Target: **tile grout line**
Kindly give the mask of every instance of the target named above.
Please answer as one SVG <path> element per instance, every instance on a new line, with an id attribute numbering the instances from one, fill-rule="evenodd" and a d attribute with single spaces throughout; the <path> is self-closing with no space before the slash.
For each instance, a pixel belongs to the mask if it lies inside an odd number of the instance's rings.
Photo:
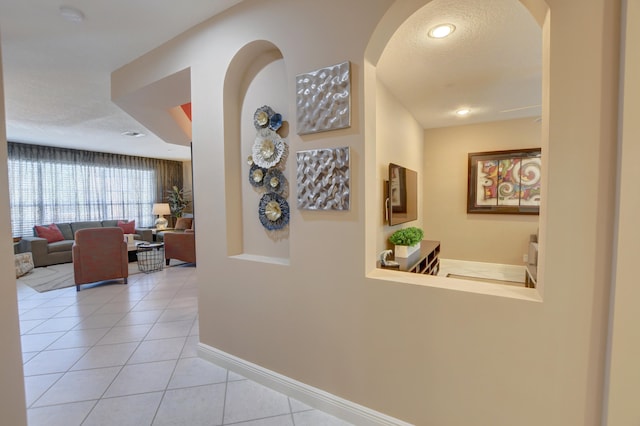
<path id="1" fill-rule="evenodd" d="M 46 374 L 61 374 L 61 376 L 44 391 L 28 408 L 41 408 L 39 407 L 33 407 L 46 393 L 68 373 L 71 372 L 73 367 L 93 348 L 98 345 L 99 339 L 96 343 L 89 347 L 81 346 L 76 348 L 87 348 L 83 354 L 79 357 L 77 361 L 70 366 L 66 371 L 61 372 L 45 373 Z M 57 339 L 52 342 L 43 349 L 37 353 L 45 352 L 49 347 L 69 333 L 71 331 L 76 331 L 74 328 L 81 323 L 93 315 L 99 310 L 110 302 L 120 294 L 115 294 L 114 296 L 108 299 L 103 303 L 96 310 L 91 313 L 72 328 L 68 330 L 61 336 Z M 76 370 L 72 371 L 84 371 L 97 369 L 104 368 L 109 368 L 120 367 L 118 372 L 113 379 L 105 389 L 99 399 L 95 400 L 95 403 L 87 415 L 87 418 L 95 408 L 100 400 L 104 397 L 104 395 L 119 375 L 124 367 L 127 363 L 125 361 L 125 365 L 120 366 L 99 367 L 86 369 Z M 138 303 L 144 299 L 144 296 L 142 300 L 141 298 L 129 311 L 125 312 L 123 316 L 115 324 L 110 327 L 98 327 L 101 328 L 110 328 L 103 336 L 100 340 L 114 328 L 116 327 L 118 322 L 120 321 L 138 305 Z M 51 404 L 51 406 L 68 404 L 70 403 L 81 402 L 83 401 L 73 401 L 65 403 L 57 404 Z M 158 285 L 156 283 L 152 289 L 146 292 L 145 297 L 150 294 L 153 289 Z M 144 340 L 144 336 L 132 353 L 133 354 Z M 146 337 L 157 321 L 157 319 L 153 324 L 149 331 L 145 336 Z M 75 348 L 64 348 L 59 350 L 70 349 L 77 349 Z M 69 307 L 65 307 L 62 311 L 58 312 L 59 313 Z M 50 299 L 54 301 L 57 297 Z M 117 293 L 122 293 L 123 290 Z M 59 297 L 65 297 L 64 296 L 57 296 Z M 54 318 L 53 316 L 48 319 Z M 86 329 L 79 329 L 82 330 L 88 330 Z M 129 357 L 127 361 L 131 358 Z"/>
<path id="2" fill-rule="evenodd" d="M 227 396 L 230 372 L 227 368 L 226 372 L 226 376 L 224 394 L 222 408 L 221 425 L 225 425 L 225 415 L 227 400 Z"/>
<path id="3" fill-rule="evenodd" d="M 135 353 L 140 347 L 153 328 L 158 322 L 158 319 L 163 315 L 161 314 L 165 312 L 166 306 L 162 311 L 162 312 L 151 325 L 149 329 L 138 343 L 135 348 L 122 366 L 120 366 L 120 369 L 105 389 L 96 403 L 88 413 L 82 423 L 84 423 L 89 417 L 98 404 L 103 398 L 106 399 L 105 395 L 120 375 L 124 369 L 128 365 L 137 365 L 135 364 L 129 364 L 129 362 Z M 147 292 L 143 298 L 138 301 L 118 322 L 122 320 L 126 315 L 130 313 L 143 301 L 145 297 L 151 294 L 152 290 L 157 287 L 157 283 Z M 158 410 L 164 397 L 166 390 L 166 386 L 164 392 L 157 409 Z M 114 398 L 119 397 L 130 396 L 132 395 L 123 395 L 119 396 L 115 396 Z M 100 346 L 96 343 L 93 347 Z M 115 326 L 115 325 L 111 327 L 110 332 Z M 157 413 L 157 411 L 154 415 L 154 420 Z M 145 392 L 141 394 L 150 393 L 151 392 Z M 127 325 L 128 328 L 132 325 Z M 175 365 L 174 370 L 175 372 Z"/>
<path id="4" fill-rule="evenodd" d="M 63 374 L 50 386 L 32 403 L 30 409 L 35 404 L 59 381 L 68 373 L 71 372 L 73 367 L 93 348 L 98 345 L 96 341 L 96 343 L 88 347 L 81 346 L 80 348 L 87 348 L 83 354 L 79 357 L 77 361 L 72 364 L 65 372 L 59 372 Z M 109 385 L 105 390 L 99 399 L 96 400 L 93 406 L 87 415 L 88 417 L 90 414 L 97 405 L 100 400 L 106 391 L 120 373 L 123 367 L 122 365 L 118 373 L 114 377 L 114 378 Z M 75 326 L 67 331 L 61 336 L 53 342 L 47 346 L 41 351 L 39 353 L 46 351 L 49 347 L 69 333 L 70 331 L 74 331 Z M 90 314 L 76 325 L 78 325 L 84 321 L 98 310 L 101 308 L 99 308 Z M 101 305 L 102 307 L 111 301 L 115 296 L 110 299 Z M 115 327 L 115 324 L 109 328 L 105 335 Z M 59 350 L 70 349 L 76 349 L 74 348 L 65 348 Z M 108 368 L 118 367 L 116 366 L 112 366 Z M 84 370 L 74 370 L 77 371 L 86 371 Z M 55 405 L 63 405 L 61 404 L 52 404 Z M 54 372 L 49 374 L 55 374 Z M 80 402 L 78 401 L 72 401 L 75 402 Z M 103 334 L 102 338 L 105 336 Z M 93 369 L 98 369 L 97 367 Z M 90 370 L 89 368 L 85 370 Z"/>
<path id="5" fill-rule="evenodd" d="M 169 321 L 160 321 L 163 316 L 170 312 L 175 313 L 181 309 L 190 310 L 192 304 L 179 301 L 181 299 L 198 298 L 194 293 L 193 285 L 187 283 L 191 283 L 192 277 L 185 277 L 176 286 L 177 288 L 168 299 L 168 303 L 164 305 L 161 309 L 151 309 L 161 311 L 153 321 L 148 323 L 149 328 L 140 338 L 130 342 L 118 342 L 99 344 L 108 334 L 119 327 L 126 328 L 134 327 L 142 324 L 133 324 L 119 325 L 125 316 L 134 312 L 146 312 L 144 311 L 133 311 L 140 303 L 145 301 L 145 297 L 149 296 L 154 290 L 160 288 L 161 292 L 166 283 L 157 283 L 148 290 L 144 292 L 144 296 L 136 301 L 136 303 L 125 312 L 113 312 L 123 314 L 121 318 L 115 323 L 107 327 L 97 327 L 106 329 L 105 333 L 94 343 L 88 346 L 83 346 L 68 348 L 60 348 L 60 350 L 65 349 L 76 349 L 81 348 L 84 350 L 82 354 L 66 371 L 42 374 L 61 374 L 58 379 L 41 392 L 41 394 L 34 402 L 34 404 L 56 384 L 65 374 L 76 371 L 82 371 L 105 368 L 120 367 L 114 378 L 107 386 L 98 400 L 91 399 L 65 402 L 65 403 L 47 405 L 40 407 L 36 407 L 33 409 L 55 406 L 62 406 L 82 402 L 93 402 L 82 423 L 86 422 L 99 404 L 101 400 L 105 400 L 136 395 L 140 395 L 158 393 L 159 391 L 138 392 L 134 394 L 113 396 L 108 398 L 104 396 L 113 383 L 121 374 L 125 366 L 130 365 L 136 365 L 162 361 L 162 360 L 147 361 L 134 364 L 129 363 L 137 350 L 139 350 L 143 343 L 147 342 L 167 340 L 178 337 L 184 339 L 176 359 L 170 359 L 175 362 L 170 376 L 164 388 L 162 395 L 153 415 L 154 421 L 158 414 L 169 388 L 171 381 L 175 376 L 179 364 L 183 359 L 194 358 L 193 356 L 185 357 L 188 341 L 199 334 L 193 334 L 199 320 L 196 304 L 195 315 L 190 321 L 190 325 L 184 336 L 170 336 L 146 340 L 156 325 L 164 323 L 168 324 L 186 320 L 183 318 L 174 318 Z M 100 346 L 125 344 L 128 343 L 136 343 L 131 353 L 127 358 L 124 365 L 87 368 L 80 370 L 72 370 L 89 351 Z M 78 324 L 88 320 L 91 316 L 96 314 L 110 303 L 115 303 L 114 300 L 118 299 L 118 304 L 125 293 L 119 292 L 111 295 L 112 297 L 103 302 L 97 309 L 85 317 L 75 317 L 82 318 Z M 58 349 L 48 349 L 74 329 L 60 330 L 61 335 L 39 351 L 33 351 L 37 354 L 48 351 L 53 351 Z M 224 410 L 226 405 L 228 385 L 230 374 L 226 369 L 225 392 L 223 404 L 223 415 L 222 420 L 224 423 Z M 185 389 L 209 386 L 202 383 L 202 385 L 190 386 L 187 385 L 178 387 L 175 389 Z M 290 399 L 288 402 L 290 413 L 292 412 Z M 56 315 L 70 307 L 66 306 Z M 190 312 L 184 317 L 189 317 L 194 312 Z M 54 298 L 43 303 L 50 303 Z M 49 317 L 45 322 L 56 317 Z M 219 385 L 224 382 L 212 383 Z M 172 306 L 172 304 L 181 305 L 183 306 Z M 162 300 L 162 298 L 148 300 Z M 89 329 L 77 329 L 80 330 L 91 330 Z"/>
<path id="6" fill-rule="evenodd" d="M 289 407 L 291 419 L 292 421 L 292 425 L 295 426 L 295 421 L 292 404 L 291 401 L 291 397 L 287 396 L 287 399 Z"/>
<path id="7" fill-rule="evenodd" d="M 104 397 L 106 393 L 120 375 L 131 358 L 135 352 L 140 346 L 157 321 L 157 318 L 145 335 L 136 346 L 127 360 L 124 365 L 120 366 L 120 368 L 111 381 L 105 388 L 100 397 L 95 402 L 95 403 L 87 413 L 82 421 L 80 425 L 83 425 L 89 418 L 102 399 L 108 399 Z M 112 330 L 116 327 L 117 323 L 116 322 L 105 334 L 98 342 L 91 347 L 100 346 L 97 343 L 103 338 Z M 120 321 L 136 307 L 144 297 L 142 299 L 140 299 L 118 322 Z M 150 294 L 151 290 L 146 293 L 145 297 Z M 130 327 L 131 325 L 126 326 Z M 105 303 L 103 306 L 107 304 Z"/>
<path id="8" fill-rule="evenodd" d="M 161 397 L 157 407 L 156 407 L 151 423 L 152 424 L 154 423 L 164 400 L 170 384 L 172 379 L 173 378 L 182 354 L 187 343 L 191 329 L 191 326 L 186 337 L 175 364 L 172 372 L 162 393 L 162 397 Z M 175 298 L 175 294 L 171 300 L 173 301 Z M 166 306 L 162 313 L 166 312 Z M 180 287 L 181 288 L 185 285 L 182 283 Z M 148 332 L 151 332 L 152 327 Z M 163 315 L 161 314 L 158 319 Z M 168 306 L 172 302 L 169 302 Z M 157 321 L 153 324 L 157 324 Z"/>

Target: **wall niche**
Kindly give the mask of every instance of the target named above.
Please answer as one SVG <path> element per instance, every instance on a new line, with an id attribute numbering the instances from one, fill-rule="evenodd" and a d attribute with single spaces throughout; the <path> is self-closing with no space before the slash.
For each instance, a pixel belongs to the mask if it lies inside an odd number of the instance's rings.
<path id="1" fill-rule="evenodd" d="M 266 105 L 275 112 L 281 114 L 284 125 L 277 129 L 277 134 L 287 147 L 278 168 L 286 181 L 284 188 L 279 188 L 279 196 L 284 197 L 291 207 L 291 170 L 289 163 L 288 117 L 287 80 L 284 59 L 279 49 L 271 43 L 264 41 L 257 41 L 247 45 L 238 52 L 231 63 L 225 79 L 224 93 L 225 135 L 225 207 L 227 214 L 227 255 L 244 259 L 285 265 L 289 263 L 289 224 L 279 229 L 267 229 L 261 222 L 259 215 L 259 206 L 262 198 L 270 189 L 267 184 L 258 186 L 252 179 L 252 165 L 253 147 L 259 132 L 254 123 L 254 114 Z"/>

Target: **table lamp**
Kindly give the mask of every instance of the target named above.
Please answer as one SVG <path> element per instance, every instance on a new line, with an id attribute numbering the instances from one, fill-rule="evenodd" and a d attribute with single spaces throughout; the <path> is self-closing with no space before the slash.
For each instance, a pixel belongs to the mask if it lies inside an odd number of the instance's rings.
<path id="1" fill-rule="evenodd" d="M 153 206 L 152 213 L 158 216 L 155 222 L 155 226 L 157 230 L 162 230 L 166 229 L 168 222 L 163 216 L 171 214 L 170 207 L 168 203 L 154 203 Z"/>

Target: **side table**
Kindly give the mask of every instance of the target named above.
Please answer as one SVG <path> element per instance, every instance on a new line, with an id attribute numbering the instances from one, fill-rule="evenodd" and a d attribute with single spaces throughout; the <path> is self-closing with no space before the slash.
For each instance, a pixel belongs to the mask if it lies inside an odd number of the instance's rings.
<path id="1" fill-rule="evenodd" d="M 22 239 L 22 237 L 13 237 L 13 240 L 14 254 L 18 254 L 19 253 L 19 249 L 20 242 Z"/>
<path id="2" fill-rule="evenodd" d="M 164 264 L 164 243 L 149 243 L 145 244 L 139 244 L 137 247 L 136 254 L 138 263 L 138 267 L 141 272 L 149 273 L 151 272 L 162 271 Z"/>

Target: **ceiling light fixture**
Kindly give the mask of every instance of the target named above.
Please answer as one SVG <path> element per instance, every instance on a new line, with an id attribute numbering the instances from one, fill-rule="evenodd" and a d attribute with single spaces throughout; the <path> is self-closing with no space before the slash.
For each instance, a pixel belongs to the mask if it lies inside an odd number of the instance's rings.
<path id="1" fill-rule="evenodd" d="M 439 39 L 444 38 L 450 35 L 455 31 L 456 27 L 452 24 L 440 24 L 430 29 L 428 33 L 429 37 Z"/>
<path id="2" fill-rule="evenodd" d="M 59 11 L 60 15 L 66 20 L 72 22 L 78 23 L 85 20 L 85 16 L 83 12 L 76 8 L 69 6 L 60 6 Z"/>
<path id="3" fill-rule="evenodd" d="M 465 116 L 467 115 L 472 111 L 468 108 L 461 108 L 456 111 L 456 115 L 461 116 Z"/>
<path id="4" fill-rule="evenodd" d="M 143 137 L 147 135 L 145 134 L 140 132 L 134 131 L 126 131 L 121 133 L 121 135 L 125 136 L 134 137 Z"/>

